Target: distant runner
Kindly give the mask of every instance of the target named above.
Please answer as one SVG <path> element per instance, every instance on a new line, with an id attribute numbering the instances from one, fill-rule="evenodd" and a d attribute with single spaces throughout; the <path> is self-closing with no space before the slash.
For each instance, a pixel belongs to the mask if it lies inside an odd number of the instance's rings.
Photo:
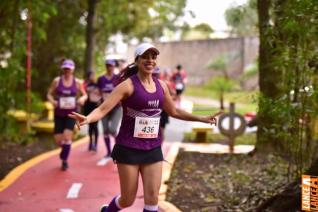
<path id="1" fill-rule="evenodd" d="M 179 105 L 181 100 L 181 95 L 184 91 L 185 89 L 185 85 L 187 81 L 187 78 L 185 70 L 184 70 L 180 64 L 176 66 L 176 69 L 173 74 L 171 78 L 171 80 L 174 84 L 176 93 L 176 100 Z"/>
<path id="2" fill-rule="evenodd" d="M 72 141 L 73 131 L 75 121 L 68 116 L 71 112 L 75 112 L 78 105 L 83 105 L 87 98 L 83 87 L 79 79 L 78 79 L 73 75 L 75 67 L 75 63 L 69 59 L 65 59 L 62 63 L 61 68 L 63 71 L 62 75 L 55 78 L 51 84 L 48 91 L 47 96 L 48 101 L 52 103 L 55 109 L 54 112 L 54 137 L 57 144 L 61 147 L 60 158 L 62 162 L 62 167 L 60 168 L 64 171 L 67 170 L 69 166 L 67 161 L 70 153 Z M 79 93 L 82 95 L 78 98 Z"/>
<path id="3" fill-rule="evenodd" d="M 100 91 L 97 84 L 95 74 L 95 73 L 91 71 L 87 73 L 87 79 L 85 83 L 85 90 L 87 94 L 88 98 L 84 105 L 84 114 L 87 115 L 91 112 L 96 108 L 98 107 L 102 100 Z M 88 149 L 90 151 L 97 151 L 97 146 L 99 133 L 98 128 L 98 122 L 94 122 L 89 124 L 88 132 L 89 134 L 89 139 L 90 137 Z"/>
<path id="4" fill-rule="evenodd" d="M 110 136 L 116 137 L 118 132 L 119 126 L 122 116 L 122 109 L 120 105 L 121 104 L 117 104 L 109 113 L 102 118 L 102 121 L 104 133 L 104 140 L 106 147 L 107 152 L 106 153 L 105 157 L 110 157 L 111 153 L 111 147 Z M 118 83 L 119 81 L 119 76 L 115 74 L 114 75 L 114 71 L 116 63 L 114 60 L 107 60 L 105 61 L 106 73 L 98 78 L 98 82 L 97 83 L 101 93 L 103 101 L 107 100 L 108 97 Z"/>

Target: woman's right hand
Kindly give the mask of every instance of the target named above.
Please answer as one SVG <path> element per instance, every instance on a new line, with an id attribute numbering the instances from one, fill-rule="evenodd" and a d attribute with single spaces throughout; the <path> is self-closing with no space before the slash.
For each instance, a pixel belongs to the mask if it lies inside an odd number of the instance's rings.
<path id="1" fill-rule="evenodd" d="M 75 119 L 77 127 L 78 127 L 79 130 L 81 125 L 82 126 L 89 123 L 87 117 L 78 113 L 74 112 L 72 112 L 72 113 L 68 115 L 70 117 L 74 119 Z"/>

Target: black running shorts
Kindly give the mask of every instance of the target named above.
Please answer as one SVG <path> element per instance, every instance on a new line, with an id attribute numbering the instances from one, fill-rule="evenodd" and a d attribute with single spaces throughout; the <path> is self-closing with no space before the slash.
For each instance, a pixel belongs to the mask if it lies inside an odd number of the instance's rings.
<path id="1" fill-rule="evenodd" d="M 115 163 L 134 164 L 146 164 L 153 163 L 161 161 L 163 161 L 163 156 L 161 148 L 161 146 L 155 148 L 150 150 L 142 150 L 130 148 L 122 145 L 115 144 L 114 148 L 113 148 L 111 156 L 113 159 Z"/>

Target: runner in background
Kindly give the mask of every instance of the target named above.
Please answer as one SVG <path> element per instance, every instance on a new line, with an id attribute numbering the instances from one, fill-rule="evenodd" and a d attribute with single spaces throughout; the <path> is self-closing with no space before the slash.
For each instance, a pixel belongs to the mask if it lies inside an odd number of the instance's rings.
<path id="1" fill-rule="evenodd" d="M 104 133 L 104 139 L 106 147 L 106 152 L 107 150 L 105 157 L 110 157 L 111 153 L 111 145 L 110 136 L 111 136 L 115 139 L 116 136 L 118 132 L 119 126 L 122 116 L 122 109 L 120 105 L 121 104 L 117 104 L 108 114 L 103 117 L 102 121 Z M 116 62 L 113 60 L 106 59 L 108 60 L 105 61 L 106 73 L 98 78 L 98 82 L 97 83 L 101 93 L 103 101 L 105 101 L 113 90 L 119 81 L 119 76 L 115 74 L 114 73 Z"/>
<path id="2" fill-rule="evenodd" d="M 84 114 L 87 115 L 95 109 L 101 102 L 101 96 L 100 91 L 96 82 L 96 77 L 94 72 L 91 71 L 87 73 L 87 77 L 86 79 L 84 88 L 85 88 L 88 98 L 84 105 Z M 88 151 L 97 151 L 98 138 L 99 134 L 98 127 L 98 122 L 94 122 L 89 124 L 88 131 L 90 140 L 89 141 Z"/>
<path id="3" fill-rule="evenodd" d="M 69 113 L 76 111 L 78 105 L 83 105 L 87 98 L 85 91 L 79 79 L 74 76 L 75 63 L 69 59 L 64 59 L 61 64 L 61 68 L 63 71 L 62 75 L 55 78 L 51 84 L 48 91 L 47 96 L 48 101 L 52 103 L 55 109 L 54 112 L 54 137 L 57 144 L 61 147 L 60 158 L 62 162 L 62 166 L 61 168 L 64 172 L 69 166 L 67 161 L 70 153 L 75 122 L 72 118 L 68 117 Z M 81 96 L 77 98 L 79 93 Z"/>
<path id="4" fill-rule="evenodd" d="M 115 212 L 132 205 L 135 200 L 138 188 L 139 175 L 141 175 L 144 192 L 144 212 L 158 212 L 158 199 L 161 182 L 163 156 L 161 147 L 162 141 L 159 128 L 160 122 L 160 114 L 163 109 L 172 117 L 188 121 L 198 121 L 206 123 L 215 124 L 216 120 L 215 115 L 201 116 L 194 115 L 176 107 L 170 95 L 166 84 L 151 75 L 157 64 L 157 55 L 159 55 L 159 50 L 151 44 L 147 43 L 143 43 L 136 48 L 135 55 L 135 62 L 127 67 L 123 72 L 122 81 L 99 107 L 87 116 L 73 112 L 70 116 L 76 120 L 78 126 L 97 121 L 107 114 L 121 102 L 124 110 L 124 114 L 117 140 L 112 153 L 112 157 L 117 165 L 120 182 L 120 195 L 113 198 L 109 205 L 103 205 L 100 212 Z"/>
<path id="5" fill-rule="evenodd" d="M 187 82 L 187 78 L 186 73 L 182 66 L 183 65 L 178 64 L 176 67 L 176 69 L 172 75 L 171 77 L 171 81 L 174 83 L 176 94 L 176 100 L 177 106 L 180 106 L 181 96 L 185 89 L 185 85 Z"/>

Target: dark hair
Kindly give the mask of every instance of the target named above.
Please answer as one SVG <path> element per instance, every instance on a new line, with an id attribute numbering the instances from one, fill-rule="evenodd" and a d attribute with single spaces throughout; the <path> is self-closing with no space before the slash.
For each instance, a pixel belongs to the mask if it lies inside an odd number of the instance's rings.
<path id="1" fill-rule="evenodd" d="M 86 78 L 89 79 L 90 78 L 92 74 L 93 74 L 95 73 L 91 70 L 90 72 L 89 70 L 86 74 Z"/>
<path id="2" fill-rule="evenodd" d="M 182 68 L 182 65 L 180 64 L 178 64 L 176 68 L 179 70 L 183 69 Z"/>
<path id="3" fill-rule="evenodd" d="M 127 79 L 133 75 L 137 74 L 138 70 L 138 68 L 136 64 L 135 63 L 131 63 L 133 64 L 130 64 L 127 66 L 121 71 L 120 78 L 119 82 L 122 82 Z"/>
<path id="4" fill-rule="evenodd" d="M 63 57 L 59 59 L 59 65 L 61 66 L 63 63 L 67 58 Z"/>

